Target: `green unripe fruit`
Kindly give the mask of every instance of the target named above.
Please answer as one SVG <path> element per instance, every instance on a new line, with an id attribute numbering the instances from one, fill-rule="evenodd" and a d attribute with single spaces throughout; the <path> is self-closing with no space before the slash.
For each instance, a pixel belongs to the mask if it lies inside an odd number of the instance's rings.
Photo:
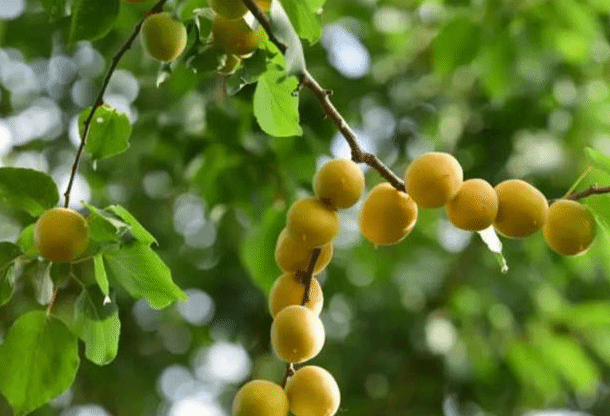
<path id="1" fill-rule="evenodd" d="M 180 21 L 176 20 L 166 11 L 161 13 L 153 14 L 147 17 L 142 25 L 142 41 L 145 48 L 148 53 L 155 58 L 161 61 L 168 62 L 173 60 L 179 56 L 185 49 L 187 41 L 187 33 L 185 25 Z"/>
<path id="2" fill-rule="evenodd" d="M 396 190 L 393 186 L 388 183 L 382 183 L 377 185 L 370 191 L 365 200 L 360 212 L 359 223 L 360 230 L 364 237 L 375 244 L 384 245 L 389 245 L 396 244 L 408 235 L 414 227 L 418 216 L 418 210 L 417 205 L 413 199 L 406 193 Z"/>
<path id="3" fill-rule="evenodd" d="M 304 366 L 296 371 L 294 375 L 287 380 L 286 389 L 290 410 L 295 416 L 334 416 L 338 410 L 340 403 L 340 390 L 333 376 L 326 370 L 317 366 Z"/>
<path id="4" fill-rule="evenodd" d="M 55 207 L 45 212 L 36 222 L 34 230 L 34 241 L 39 253 L 46 259 L 50 261 L 61 262 L 65 262 L 73 259 L 84 252 L 87 248 L 89 240 L 89 234 L 87 222 L 81 214 L 68 208 Z"/>
<path id="5" fill-rule="evenodd" d="M 215 12 L 221 16 L 226 19 L 238 19 L 242 17 L 246 14 L 248 10 L 242 0 L 209 0 L 210 6 Z"/>
<path id="6" fill-rule="evenodd" d="M 292 305 L 283 309 L 276 315 L 271 327 L 271 343 L 274 351 L 278 357 L 287 362 L 296 363 L 300 363 L 308 360 L 316 356 L 321 350 L 324 344 L 325 338 L 325 333 L 323 324 L 319 317 L 309 309 L 303 306 L 297 305 Z"/>
<path id="7" fill-rule="evenodd" d="M 441 152 L 431 152 L 422 155 L 413 160 L 406 170 L 405 177 L 405 187 L 406 191 L 415 201 L 419 205 L 426 208 L 436 208 L 444 205 L 456 195 L 462 185 L 463 179 L 463 171 L 461 166 L 457 160 L 450 154 Z"/>
<path id="8" fill-rule="evenodd" d="M 274 383 L 263 380 L 253 380 L 242 386 L 233 399 L 232 410 L 232 416 L 287 416 L 289 409 L 287 395 L 282 387 Z"/>
<path id="9" fill-rule="evenodd" d="M 561 199 L 552 203 L 549 209 L 548 216 L 543 228 L 543 232 L 544 238 L 547 243 L 555 252 L 565 255 L 576 255 L 585 253 L 592 243 L 596 235 L 596 225 L 594 216 L 587 207 L 580 203 L 572 200 Z"/>
<path id="10" fill-rule="evenodd" d="M 228 53 L 240 56 L 244 56 L 248 55 L 258 48 L 259 44 L 263 38 L 264 32 L 261 28 L 254 30 L 248 25 L 244 19 L 229 20 L 217 15 L 213 20 L 211 28 L 213 43 L 224 48 Z"/>
<path id="11" fill-rule="evenodd" d="M 454 198 L 447 203 L 445 208 L 449 219 L 455 226 L 461 229 L 471 231 L 479 231 L 485 229 L 491 225 L 496 217 L 498 209 L 498 198 L 495 190 L 488 182 L 482 179 L 471 179 L 464 181 L 460 189 Z"/>
<path id="12" fill-rule="evenodd" d="M 283 272 L 295 272 L 299 271 L 304 272 L 308 269 L 312 254 L 313 249 L 306 247 L 289 234 L 285 227 L 279 235 L 277 241 L 275 249 L 275 259 L 278 266 Z M 313 270 L 314 276 L 322 272 L 331 261 L 333 253 L 333 246 L 331 242 L 321 247 L 321 251 Z"/>
<path id="13" fill-rule="evenodd" d="M 300 305 L 304 295 L 305 287 L 297 278 L 294 273 L 284 273 L 275 281 L 270 291 L 268 303 L 270 313 L 273 318 L 285 308 L 292 305 Z M 317 279 L 312 276 L 308 299 L 308 302 L 304 306 L 319 316 L 323 306 L 323 295 L 321 287 Z"/>
<path id="14" fill-rule="evenodd" d="M 348 159 L 334 159 L 324 164 L 319 171 L 315 174 L 313 182 L 315 194 L 319 199 L 332 208 L 337 209 L 342 209 L 349 208 L 357 202 L 363 193 L 365 182 L 364 175 L 356 163 Z"/>
<path id="15" fill-rule="evenodd" d="M 498 212 L 493 224 L 495 229 L 501 234 L 507 237 L 516 238 L 522 238 L 530 235 L 542 228 L 547 219 L 548 211 L 548 203 L 544 195 L 537 188 L 522 180 L 513 179 L 500 182 L 495 188 L 498 198 Z"/>
<path id="16" fill-rule="evenodd" d="M 321 247 L 331 242 L 337 235 L 339 231 L 339 220 L 336 212 L 326 206 L 320 201 L 314 198 L 308 197 L 297 201 L 291 206 L 287 214 L 287 223 L 286 228 L 291 237 L 305 248 Z"/>

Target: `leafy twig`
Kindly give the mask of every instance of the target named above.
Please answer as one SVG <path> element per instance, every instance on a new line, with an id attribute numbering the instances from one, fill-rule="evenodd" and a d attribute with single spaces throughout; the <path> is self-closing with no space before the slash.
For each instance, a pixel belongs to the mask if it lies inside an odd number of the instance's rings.
<path id="1" fill-rule="evenodd" d="M 331 94 L 330 90 L 323 89 L 309 72 L 305 71 L 301 76 L 299 89 L 304 87 L 310 90 L 316 97 L 321 104 L 326 115 L 330 118 L 349 144 L 351 151 L 351 156 L 353 161 L 359 163 L 364 163 L 376 170 L 394 187 L 404 193 L 405 189 L 403 181 L 374 155 L 363 150 L 359 144 L 358 136 L 348 124 L 329 98 Z M 266 14 L 260 9 L 254 0 L 242 0 L 246 6 L 251 12 L 267 33 L 270 41 L 285 55 L 287 46 L 276 37 L 272 30 L 270 21 Z"/>
<path id="2" fill-rule="evenodd" d="M 81 141 L 77 151 L 66 190 L 64 194 L 65 200 L 65 207 L 69 206 L 70 195 L 75 177 L 79 166 L 80 161 L 86 142 L 95 111 L 103 105 L 103 96 L 107 88 L 111 78 L 115 70 L 123 56 L 131 47 L 133 43 L 140 31 L 145 18 L 144 18 L 135 26 L 131 35 L 112 59 L 111 64 L 103 81 L 102 86 L 87 117 L 84 122 L 81 137 Z M 161 12 L 167 0 L 159 0 L 150 10 L 146 15 Z"/>

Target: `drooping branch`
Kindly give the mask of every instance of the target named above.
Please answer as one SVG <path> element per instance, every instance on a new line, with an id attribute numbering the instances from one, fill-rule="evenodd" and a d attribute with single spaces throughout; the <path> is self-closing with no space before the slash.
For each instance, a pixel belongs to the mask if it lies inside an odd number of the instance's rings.
<path id="1" fill-rule="evenodd" d="M 579 200 L 586 197 L 593 195 L 610 193 L 610 186 L 604 187 L 599 187 L 596 185 L 591 185 L 588 189 L 575 193 L 569 195 L 566 199 L 575 200 Z"/>
<path id="2" fill-rule="evenodd" d="M 392 186 L 401 191 L 405 191 L 404 183 L 399 177 L 376 156 L 363 150 L 359 143 L 358 136 L 345 120 L 330 99 L 331 92 L 321 87 L 315 79 L 309 72 L 305 71 L 301 76 L 299 88 L 307 88 L 314 94 L 322 106 L 325 114 L 330 118 L 346 140 L 350 146 L 352 161 L 359 163 L 365 163 L 380 173 Z M 267 33 L 270 41 L 275 44 L 280 51 L 285 54 L 287 46 L 276 37 L 272 30 L 271 23 L 268 17 L 258 6 L 255 0 L 242 0 L 246 6 L 251 12 Z"/>
<path id="3" fill-rule="evenodd" d="M 110 65 L 97 96 L 88 115 L 83 124 L 83 129 L 81 135 L 81 141 L 77 151 L 66 190 L 64 194 L 65 200 L 64 206 L 69 207 L 70 195 L 74 181 L 84 149 L 86 144 L 87 138 L 91 125 L 96 110 L 103 105 L 103 96 L 109 84 L 111 78 L 124 54 L 130 49 L 140 31 L 145 18 L 142 18 L 134 28 L 133 32 L 113 58 Z M 167 0 L 159 0 L 149 11 L 146 15 L 161 12 Z"/>

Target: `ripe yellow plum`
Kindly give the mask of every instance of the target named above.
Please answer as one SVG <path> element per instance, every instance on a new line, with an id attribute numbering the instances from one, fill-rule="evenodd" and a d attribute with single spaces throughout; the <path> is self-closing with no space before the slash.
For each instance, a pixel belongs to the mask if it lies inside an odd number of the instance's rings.
<path id="1" fill-rule="evenodd" d="M 450 154 L 442 152 L 430 152 L 422 155 L 413 160 L 406 170 L 405 177 L 405 187 L 406 191 L 415 201 L 419 205 L 426 208 L 436 208 L 444 205 L 456 195 L 462 185 L 463 179 L 463 171 L 461 166 L 457 160 Z"/>
<path id="2" fill-rule="evenodd" d="M 565 255 L 576 255 L 585 253 L 596 237 L 596 225 L 594 216 L 588 208 L 579 202 L 571 200 L 561 199 L 552 203 L 549 208 L 548 216 L 543 228 L 544 239 L 551 248 L 558 253 Z"/>
<path id="3" fill-rule="evenodd" d="M 396 244 L 408 235 L 414 227 L 417 219 L 418 213 L 417 203 L 406 193 L 396 190 L 393 186 L 388 183 L 382 183 L 375 186 L 368 194 L 361 209 L 359 221 L 360 230 L 364 237 L 375 244 L 384 245 L 389 245 Z"/>
<path id="4" fill-rule="evenodd" d="M 447 203 L 445 207 L 449 220 L 458 228 L 470 231 L 480 231 L 490 226 L 496 217 L 498 209 L 498 197 L 493 187 L 486 181 L 482 179 L 470 179 L 464 181 L 455 197 Z"/>
<path id="5" fill-rule="evenodd" d="M 246 14 L 248 10 L 242 0 L 209 0 L 210 6 L 216 13 L 226 19 L 238 19 L 242 17 Z"/>
<path id="6" fill-rule="evenodd" d="M 308 360 L 316 356 L 322 349 L 325 339 L 325 333 L 323 324 L 319 317 L 309 309 L 300 305 L 293 305 L 285 308 L 278 313 L 275 317 L 271 327 L 271 342 L 273 349 L 278 357 L 287 362 L 296 363 L 300 363 Z"/>
<path id="7" fill-rule="evenodd" d="M 340 390 L 333 376 L 326 370 L 320 367 L 308 365 L 297 370 L 293 376 L 288 379 L 286 386 L 286 391 L 289 403 L 290 411 L 297 416 L 332 416 L 336 414 L 340 404 Z"/>
<path id="8" fill-rule="evenodd" d="M 493 223 L 495 229 L 501 234 L 507 237 L 516 238 L 522 238 L 530 235 L 542 228 L 547 218 L 548 212 L 548 203 L 545 197 L 540 191 L 530 184 L 522 180 L 516 179 L 512 179 L 501 182 L 495 188 L 498 197 L 498 212 L 496 218 Z"/>
<path id="9" fill-rule="evenodd" d="M 279 235 L 277 241 L 275 249 L 275 259 L 278 266 L 282 271 L 287 272 L 307 271 L 310 262 L 313 249 L 306 247 L 289 234 L 285 227 Z M 313 274 L 319 274 L 331 261 L 333 253 L 333 247 L 332 243 L 328 243 L 321 247 L 321 251 L 314 268 Z"/>
<path id="10" fill-rule="evenodd" d="M 286 228 L 290 236 L 305 248 L 321 247 L 331 242 L 337 235 L 339 231 L 339 220 L 336 212 L 328 207 L 319 200 L 311 197 L 307 197 L 297 201 L 289 208 L 287 215 L 287 223 Z"/>
<path id="11" fill-rule="evenodd" d="M 165 12 L 149 15 L 145 20 L 141 27 L 143 45 L 148 53 L 155 58 L 161 61 L 168 62 L 173 60 L 179 56 L 185 49 L 187 41 L 187 33 L 185 25 L 180 21 L 173 18 L 170 13 Z"/>
<path id="12" fill-rule="evenodd" d="M 63 262 L 71 260 L 84 252 L 87 248 L 89 240 L 89 234 L 87 222 L 83 216 L 77 212 L 66 208 L 56 207 L 45 212 L 37 221 L 34 230 L 34 241 L 39 253 L 46 259 L 50 261 Z"/>
<path id="13" fill-rule="evenodd" d="M 242 386 L 233 399 L 232 410 L 232 416 L 288 416 L 289 406 L 287 395 L 282 387 L 272 382 L 264 380 L 253 380 Z"/>
<path id="14" fill-rule="evenodd" d="M 213 19 L 211 28 L 213 43 L 224 48 L 229 53 L 240 56 L 246 56 L 256 50 L 264 36 L 264 32 L 262 28 L 252 29 L 243 18 L 234 20 L 226 19 L 220 16 L 217 16 Z"/>
<path id="15" fill-rule="evenodd" d="M 294 273 L 283 273 L 274 283 L 270 291 L 269 296 L 268 303 L 270 314 L 274 317 L 285 308 L 292 305 L 300 305 L 303 298 L 305 287 L 297 278 Z M 312 277 L 309 294 L 309 300 L 304 306 L 309 309 L 317 315 L 319 315 L 323 306 L 323 293 L 320 284 L 316 278 Z"/>
<path id="16" fill-rule="evenodd" d="M 335 209 L 343 209 L 348 208 L 355 204 L 360 198 L 363 192 L 365 183 L 364 175 L 356 163 L 348 159 L 334 159 L 324 164 L 314 177 L 314 190 L 317 197 L 326 204 Z"/>

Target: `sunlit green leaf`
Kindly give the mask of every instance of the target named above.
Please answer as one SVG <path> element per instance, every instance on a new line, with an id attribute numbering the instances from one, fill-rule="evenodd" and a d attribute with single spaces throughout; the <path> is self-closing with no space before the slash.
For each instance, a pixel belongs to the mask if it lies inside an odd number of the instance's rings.
<path id="1" fill-rule="evenodd" d="M 47 210 L 56 206 L 59 200 L 59 193 L 53 179 L 45 173 L 33 169 L 2 167 L 0 170 L 0 201 L 14 208 L 21 209 L 36 217 L 40 215 Z"/>
<path id="2" fill-rule="evenodd" d="M 91 122 L 86 144 L 85 151 L 91 155 L 94 161 L 120 154 L 129 148 L 129 139 L 132 129 L 131 125 L 127 116 L 108 105 L 104 104 L 96 109 Z M 82 134 L 84 122 L 90 113 L 91 107 L 82 111 L 79 117 L 79 130 Z"/>

